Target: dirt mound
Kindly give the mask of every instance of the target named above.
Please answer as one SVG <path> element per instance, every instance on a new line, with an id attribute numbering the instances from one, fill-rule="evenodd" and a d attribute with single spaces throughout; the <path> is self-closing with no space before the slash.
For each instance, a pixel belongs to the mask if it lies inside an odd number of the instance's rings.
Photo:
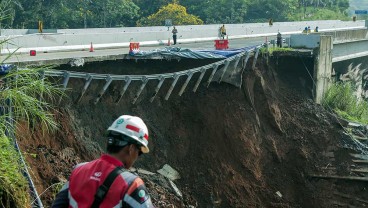
<path id="1" fill-rule="evenodd" d="M 150 131 L 150 141 L 151 153 L 142 157 L 135 166 L 153 172 L 168 164 L 176 169 L 181 175 L 181 179 L 175 182 L 183 194 L 183 200 L 176 196 L 164 178 L 157 179 L 158 175 L 152 176 L 143 175 L 155 203 L 159 207 L 244 207 L 331 207 L 335 199 L 332 189 L 343 191 L 342 187 L 360 194 L 363 186 L 359 183 L 310 179 L 309 175 L 323 173 L 322 167 L 331 164 L 343 173 L 348 170 L 351 150 L 344 148 L 340 140 L 345 137 L 337 119 L 310 99 L 303 83 L 292 81 L 296 77 L 289 77 L 285 72 L 282 63 L 277 67 L 271 67 L 261 64 L 255 71 L 247 69 L 243 77 L 243 87 L 239 89 L 227 84 L 212 83 L 208 89 L 202 85 L 195 94 L 188 90 L 182 97 L 176 97 L 178 89 L 174 90 L 170 100 L 164 101 L 164 93 L 160 94 L 152 104 L 148 101 L 152 92 L 148 90 L 142 93 L 136 105 L 130 104 L 136 91 L 131 90 L 118 105 L 114 101 L 121 87 L 120 83 L 113 83 L 100 102 L 96 106 L 91 103 L 103 85 L 102 81 L 91 86 L 79 104 L 74 104 L 84 83 L 80 80 L 71 80 L 70 98 L 64 102 L 57 119 L 63 125 L 60 131 L 52 135 L 41 134 L 36 128 L 36 133 L 28 134 L 24 127 L 20 132 L 23 136 L 19 138 L 23 151 L 37 154 L 36 158 L 28 155 L 27 160 L 30 164 L 40 192 L 53 183 L 66 179 L 73 165 L 81 161 L 93 160 L 102 150 L 96 144 L 104 145 L 102 134 L 114 119 L 122 114 L 138 115 L 145 120 Z M 49 204 L 53 193 L 47 193 L 43 198 Z M 157 83 L 148 83 L 147 89 L 154 89 Z M 165 83 L 162 91 L 166 92 L 171 83 Z M 335 152 L 334 161 L 331 160 L 329 152 Z M 301 68 L 303 64 L 296 62 L 294 68 Z M 360 196 L 364 199 L 363 191 Z"/>

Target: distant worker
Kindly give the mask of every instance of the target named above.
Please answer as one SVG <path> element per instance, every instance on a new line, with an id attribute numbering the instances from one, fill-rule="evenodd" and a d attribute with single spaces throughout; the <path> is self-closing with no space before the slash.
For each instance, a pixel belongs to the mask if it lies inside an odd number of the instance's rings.
<path id="1" fill-rule="evenodd" d="M 278 32 L 277 37 L 277 42 L 276 40 L 277 44 L 277 47 L 280 47 L 281 49 L 282 45 L 282 36 L 280 32 Z"/>
<path id="2" fill-rule="evenodd" d="M 314 31 L 315 32 L 319 32 L 319 27 L 317 25 Z"/>
<path id="3" fill-rule="evenodd" d="M 308 28 L 307 33 L 311 33 L 311 29 L 309 25 L 308 27 L 307 30 Z"/>
<path id="4" fill-rule="evenodd" d="M 173 37 L 174 45 L 176 45 L 177 39 L 177 34 L 178 32 L 175 26 L 174 25 L 172 32 L 173 36 L 171 37 Z"/>
<path id="5" fill-rule="evenodd" d="M 53 208 L 83 207 L 102 208 L 122 207 L 147 208 L 154 208 L 152 202 L 142 179 L 136 175 L 127 171 L 135 162 L 141 153 L 149 153 L 148 142 L 148 130 L 142 119 L 138 117 L 126 115 L 122 115 L 112 123 L 108 129 L 107 144 L 107 154 L 102 155 L 100 158 L 90 162 L 83 163 L 76 165 L 68 181 L 57 195 L 52 207 Z"/>
<path id="6" fill-rule="evenodd" d="M 38 32 L 41 33 L 43 32 L 43 23 L 44 22 L 40 21 L 38 23 Z"/>
<path id="7" fill-rule="evenodd" d="M 272 26 L 273 24 L 273 19 L 271 17 L 269 20 L 269 26 Z"/>
<path id="8" fill-rule="evenodd" d="M 357 18 L 356 16 L 353 16 L 353 21 L 355 22 Z"/>
<path id="9" fill-rule="evenodd" d="M 224 25 L 224 23 L 220 28 L 220 34 L 222 39 L 224 39 L 226 35 L 226 29 Z"/>

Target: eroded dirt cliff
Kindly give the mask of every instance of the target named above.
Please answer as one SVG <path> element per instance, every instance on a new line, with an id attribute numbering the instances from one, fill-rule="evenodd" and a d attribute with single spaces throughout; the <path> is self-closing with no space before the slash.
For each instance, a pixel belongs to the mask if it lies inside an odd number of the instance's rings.
<path id="1" fill-rule="evenodd" d="M 121 88 L 121 83 L 112 83 L 102 100 L 96 106 L 92 102 L 104 84 L 102 81 L 92 84 L 80 102 L 75 102 L 84 84 L 82 80 L 70 80 L 68 96 L 60 105 L 56 118 L 60 125 L 60 130 L 52 134 L 42 133 L 37 126 L 32 131 L 24 126 L 19 127 L 21 149 L 25 152 L 38 188 L 39 194 L 52 184 L 66 180 L 73 166 L 77 163 L 94 159 L 103 151 L 104 143 L 103 134 L 112 121 L 122 114 L 140 115 L 146 122 L 150 132 L 150 143 L 151 153 L 142 157 L 134 166 L 153 172 L 168 164 L 180 172 L 181 178 L 175 182 L 184 195 L 183 199 L 178 198 L 168 184 L 167 180 L 158 175 L 153 176 L 143 175 L 156 206 L 161 207 L 234 207 L 332 207 L 335 199 L 334 192 L 339 191 L 357 195 L 368 201 L 364 184 L 357 182 L 315 179 L 309 175 L 324 173 L 327 164 L 331 164 L 341 171 L 349 169 L 351 159 L 348 154 L 354 152 L 343 147 L 344 136 L 340 123 L 335 116 L 314 103 L 308 88 L 309 80 L 303 64 L 296 59 L 288 63 L 281 62 L 266 64 L 262 59 L 255 70 L 247 68 L 243 75 L 243 86 L 238 88 L 226 83 L 212 83 L 208 89 L 202 83 L 196 94 L 188 90 L 181 97 L 177 96 L 179 89 L 175 89 L 169 100 L 165 102 L 164 97 L 170 83 L 166 83 L 157 98 L 150 104 L 149 99 L 157 83 L 149 83 L 136 104 L 131 104 L 138 85 L 132 87 L 118 105 L 114 102 Z M 42 197 L 44 202 L 50 205 L 54 192 L 48 191 Z M 129 73 L 129 69 L 117 69 L 114 74 Z M 334 152 L 334 159 L 330 158 L 329 152 Z M 189 90 L 195 84 L 190 82 Z M 131 73 L 138 73 L 133 68 Z M 101 68 L 104 73 L 109 70 Z"/>

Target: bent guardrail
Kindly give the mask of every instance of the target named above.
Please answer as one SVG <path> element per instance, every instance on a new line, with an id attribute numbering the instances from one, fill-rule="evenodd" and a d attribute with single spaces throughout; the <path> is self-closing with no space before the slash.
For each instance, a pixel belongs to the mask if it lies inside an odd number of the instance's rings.
<path id="1" fill-rule="evenodd" d="M 187 76 L 187 77 L 179 92 L 179 97 L 183 94 L 194 74 L 200 73 L 192 92 L 196 92 L 197 89 L 207 71 L 212 71 L 207 82 L 207 87 L 209 87 L 211 81 L 216 80 L 219 82 L 225 81 L 240 87 L 241 83 L 232 81 L 229 77 L 237 75 L 233 73 L 226 77 L 225 75 L 230 67 L 241 75 L 252 52 L 255 52 L 253 65 L 252 68 L 254 68 L 259 52 L 260 46 L 253 46 L 238 54 L 223 60 L 214 63 L 191 69 L 177 72 L 160 74 L 146 75 L 123 75 L 103 74 L 67 71 L 45 71 L 45 76 L 56 77 L 63 77 L 63 89 L 66 90 L 70 78 L 86 79 L 86 80 L 84 85 L 77 100 L 78 104 L 89 87 L 93 80 L 105 80 L 106 82 L 93 102 L 97 104 L 105 93 L 112 81 L 124 81 L 125 83 L 121 89 L 119 96 L 115 101 L 118 104 L 130 85 L 132 81 L 140 81 L 141 83 L 140 87 L 133 100 L 133 104 L 136 102 L 148 82 L 152 80 L 158 80 L 158 84 L 155 89 L 154 93 L 150 99 L 150 103 L 154 100 L 165 80 L 172 79 L 173 80 L 164 100 L 168 100 L 180 77 Z M 238 66 L 241 59 L 243 63 L 240 70 Z M 235 64 L 230 65 L 231 61 Z"/>

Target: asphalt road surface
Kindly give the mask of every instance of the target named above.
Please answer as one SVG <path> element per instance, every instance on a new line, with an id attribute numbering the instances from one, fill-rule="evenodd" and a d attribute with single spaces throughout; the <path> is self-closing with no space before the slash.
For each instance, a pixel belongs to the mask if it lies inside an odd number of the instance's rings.
<path id="1" fill-rule="evenodd" d="M 31 56 L 28 54 L 15 54 L 6 60 L 6 55 L 1 54 L 0 60 L 5 63 L 14 63 L 12 64 L 21 63 L 29 63 L 33 62 L 35 63 L 40 62 L 40 64 L 52 64 L 55 60 L 55 64 L 57 60 L 63 60 L 75 58 L 94 58 L 102 60 L 106 57 L 120 55 L 128 54 L 130 48 L 117 48 L 113 49 L 108 49 L 94 50 L 94 52 L 84 51 L 71 51 L 61 52 L 39 53 L 35 56 Z M 233 40 L 229 40 L 229 49 L 240 48 L 250 46 L 259 45 L 265 42 L 265 38 L 263 36 L 262 38 L 240 39 Z M 204 42 L 179 44 L 175 45 L 176 47 L 187 48 L 194 50 L 207 49 L 214 50 L 214 42 L 213 41 L 209 42 Z M 159 48 L 163 48 L 167 46 L 161 45 L 163 46 L 140 47 L 140 51 L 147 51 Z"/>

